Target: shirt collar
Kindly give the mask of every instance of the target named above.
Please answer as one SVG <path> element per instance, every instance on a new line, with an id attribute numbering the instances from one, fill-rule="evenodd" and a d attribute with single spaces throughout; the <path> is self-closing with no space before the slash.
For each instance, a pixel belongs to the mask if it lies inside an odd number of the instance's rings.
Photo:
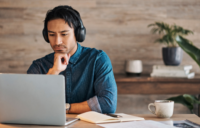
<path id="1" fill-rule="evenodd" d="M 79 58 L 81 54 L 82 48 L 82 47 L 78 42 L 77 45 L 77 49 L 75 53 L 71 56 L 69 62 L 75 64 Z"/>

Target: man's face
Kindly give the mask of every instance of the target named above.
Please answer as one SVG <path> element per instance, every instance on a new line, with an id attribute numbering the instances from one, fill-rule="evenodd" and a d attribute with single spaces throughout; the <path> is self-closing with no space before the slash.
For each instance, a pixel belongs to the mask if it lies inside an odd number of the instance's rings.
<path id="1" fill-rule="evenodd" d="M 55 53 L 66 53 L 72 55 L 76 52 L 77 46 L 76 40 L 74 32 L 74 29 L 69 26 L 68 23 L 65 23 L 65 20 L 61 19 L 53 19 L 55 20 L 50 20 L 47 24 L 48 36 L 50 43 L 51 46 Z"/>

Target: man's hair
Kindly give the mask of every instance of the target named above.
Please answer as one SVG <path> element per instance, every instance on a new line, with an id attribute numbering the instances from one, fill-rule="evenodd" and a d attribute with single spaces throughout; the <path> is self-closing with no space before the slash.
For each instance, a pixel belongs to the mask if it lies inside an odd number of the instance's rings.
<path id="1" fill-rule="evenodd" d="M 74 9 L 70 6 L 64 5 L 66 6 L 58 6 L 53 9 L 48 11 L 46 15 L 46 17 L 44 21 L 44 26 L 47 31 L 47 25 L 48 21 L 56 19 L 64 19 L 68 24 L 71 28 L 74 28 L 74 33 L 76 29 L 80 24 L 80 22 L 79 17 L 81 20 L 79 12 Z"/>

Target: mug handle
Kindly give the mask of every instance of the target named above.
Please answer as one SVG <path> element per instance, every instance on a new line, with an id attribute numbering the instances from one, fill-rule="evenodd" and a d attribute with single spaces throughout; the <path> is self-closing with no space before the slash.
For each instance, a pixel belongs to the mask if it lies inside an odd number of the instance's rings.
<path id="1" fill-rule="evenodd" d="M 156 108 L 154 104 L 155 103 L 150 103 L 148 106 L 149 111 L 153 113 L 155 115 L 156 115 L 154 110 L 153 112 L 150 107 L 153 106 L 155 107 L 156 110 Z"/>

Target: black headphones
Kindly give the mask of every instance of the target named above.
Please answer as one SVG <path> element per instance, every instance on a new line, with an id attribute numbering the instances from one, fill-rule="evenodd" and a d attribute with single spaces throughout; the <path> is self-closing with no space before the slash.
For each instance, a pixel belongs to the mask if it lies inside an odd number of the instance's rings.
<path id="1" fill-rule="evenodd" d="M 75 33 L 76 41 L 81 42 L 83 42 L 85 39 L 86 33 L 86 29 L 83 24 L 81 18 L 77 15 L 75 11 L 73 11 L 73 9 L 69 6 L 60 6 L 59 9 L 61 9 L 62 8 L 67 10 L 68 11 L 69 11 L 76 16 L 79 20 L 80 24 L 76 29 L 75 31 L 74 29 Z M 44 38 L 47 43 L 49 43 L 48 35 L 47 28 L 45 27 L 48 27 L 44 25 L 44 28 L 42 32 Z"/>

